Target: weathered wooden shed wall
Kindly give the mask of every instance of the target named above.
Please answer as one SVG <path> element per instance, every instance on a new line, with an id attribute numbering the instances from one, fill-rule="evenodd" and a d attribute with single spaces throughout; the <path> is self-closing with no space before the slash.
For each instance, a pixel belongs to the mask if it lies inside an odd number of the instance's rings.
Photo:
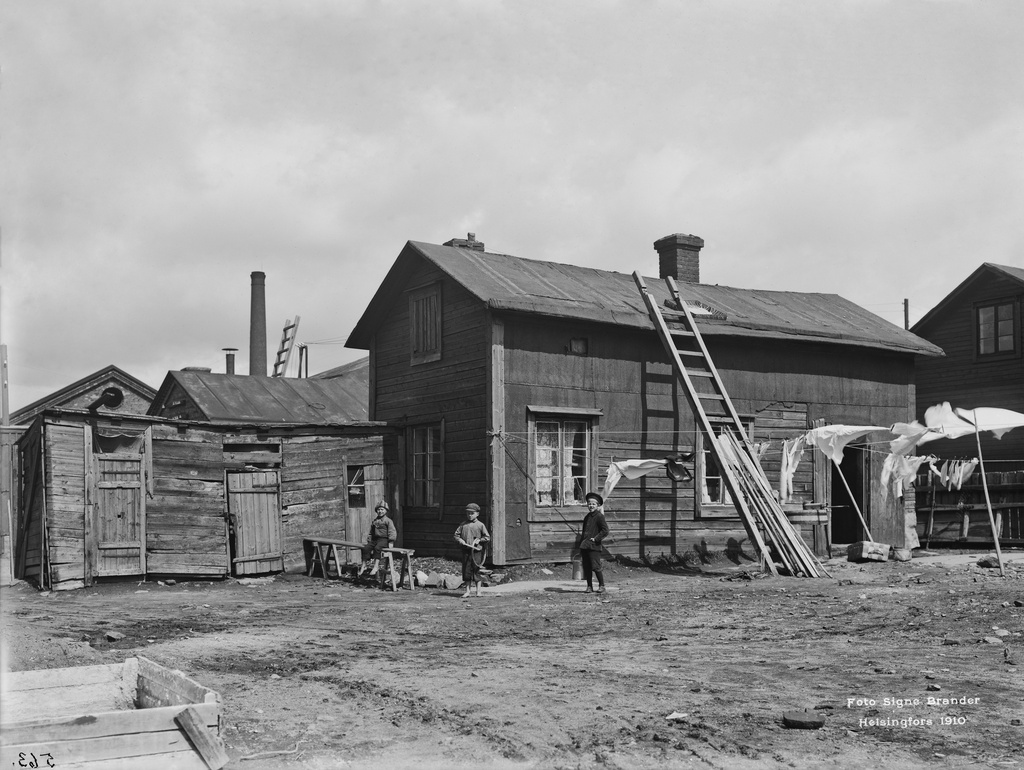
<path id="1" fill-rule="evenodd" d="M 423 263 L 408 277 L 410 287 L 440 282 L 443 302 L 442 360 L 410 366 L 409 303 L 398 303 L 385 323 L 377 330 L 374 351 L 373 399 L 378 406 L 370 418 L 402 426 L 442 422 L 444 458 L 441 507 L 402 506 L 405 545 L 436 554 L 455 554 L 454 531 L 463 519 L 464 505 L 474 501 L 486 507 L 488 496 L 488 361 L 489 349 L 488 316 L 479 302 L 455 282 L 447 279 L 442 272 Z M 402 490 L 408 481 L 404 478 L 394 479 Z"/>
<path id="2" fill-rule="evenodd" d="M 225 576 L 230 572 L 225 514 L 224 470 L 230 465 L 223 458 L 222 437 L 219 433 L 199 427 L 157 423 L 152 428 L 152 497 L 146 505 L 146 566 L 149 574 Z"/>
<path id="3" fill-rule="evenodd" d="M 366 492 L 373 500 L 383 496 L 388 486 L 383 456 L 383 434 L 363 427 L 348 435 L 344 427 L 236 429 L 150 418 L 116 420 L 117 432 L 137 433 L 145 457 L 141 527 L 145 548 L 134 574 L 219 577 L 233 574 L 233 551 L 225 488 L 226 473 L 270 471 L 278 475 L 282 558 L 286 569 L 303 565 L 302 535 L 319 535 L 348 538 L 372 515 L 367 509 L 353 510 L 348 505 L 346 470 L 351 463 L 367 470 Z M 88 584 L 103 573 L 96 566 L 97 543 L 90 531 L 97 529 L 99 486 L 97 435 L 110 430 L 110 423 L 89 414 L 62 413 L 60 417 L 40 417 L 18 444 L 23 469 L 21 495 L 24 513 L 18 525 L 18 576 L 46 586 L 73 588 Z"/>

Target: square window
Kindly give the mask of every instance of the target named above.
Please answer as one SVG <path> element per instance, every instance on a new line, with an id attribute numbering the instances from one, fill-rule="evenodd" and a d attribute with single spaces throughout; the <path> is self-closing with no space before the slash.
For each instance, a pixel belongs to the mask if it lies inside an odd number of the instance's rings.
<path id="1" fill-rule="evenodd" d="M 1012 354 L 1017 350 L 1016 337 L 1016 309 L 1014 301 L 1007 301 L 976 307 L 977 353 L 982 356 L 1005 354 Z"/>
<path id="2" fill-rule="evenodd" d="M 537 506 L 585 505 L 584 499 L 589 483 L 592 458 L 592 421 L 578 417 L 564 418 L 545 416 L 537 418 L 534 428 L 534 478 L 536 489 L 536 502 Z"/>

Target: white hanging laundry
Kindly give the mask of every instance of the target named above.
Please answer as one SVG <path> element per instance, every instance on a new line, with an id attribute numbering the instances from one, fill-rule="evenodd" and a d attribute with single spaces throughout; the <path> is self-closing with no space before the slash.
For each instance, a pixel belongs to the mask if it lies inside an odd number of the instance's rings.
<path id="1" fill-rule="evenodd" d="M 970 478 L 978 464 L 977 458 L 973 458 L 972 460 L 960 462 L 955 481 L 955 489 L 960 489 Z"/>
<path id="2" fill-rule="evenodd" d="M 779 494 L 780 502 L 786 503 L 793 494 L 793 480 L 798 465 L 801 459 L 806 441 L 805 435 L 793 439 L 783 441 L 779 481 Z"/>
<path id="3" fill-rule="evenodd" d="M 663 459 L 636 459 L 612 462 L 606 472 L 606 478 L 602 497 L 607 500 L 614 488 L 622 477 L 632 480 L 639 478 L 666 466 L 667 461 Z"/>
<path id="4" fill-rule="evenodd" d="M 917 442 L 924 443 L 941 438 L 957 438 L 974 432 L 973 424 L 962 419 L 955 414 L 949 402 L 945 402 L 928 408 L 925 413 L 925 424 L 932 432 Z"/>
<path id="5" fill-rule="evenodd" d="M 890 449 L 893 454 L 906 454 L 925 439 L 932 430 L 916 421 L 909 423 L 894 423 L 888 430 L 899 437 L 890 442 Z"/>
<path id="6" fill-rule="evenodd" d="M 979 430 L 992 432 L 997 439 L 1010 430 L 1019 427 L 1024 427 L 1024 414 L 1007 409 L 987 407 L 981 407 L 973 409 L 956 408 L 956 414 L 971 425 L 970 433 L 974 431 L 973 425 L 977 424 Z"/>
<path id="7" fill-rule="evenodd" d="M 862 426 L 826 425 L 808 431 L 805 435 L 807 442 L 814 445 L 832 459 L 834 463 L 839 464 L 843 458 L 843 451 L 848 444 L 870 433 L 877 431 L 888 431 L 889 427 L 879 426 Z"/>
<path id="8" fill-rule="evenodd" d="M 903 455 L 889 454 L 884 462 L 881 477 L 881 494 L 883 502 L 887 500 L 890 484 L 895 497 L 902 498 L 905 490 L 909 489 L 910 483 L 914 480 L 921 465 L 929 460 L 928 456 L 908 457 Z"/>

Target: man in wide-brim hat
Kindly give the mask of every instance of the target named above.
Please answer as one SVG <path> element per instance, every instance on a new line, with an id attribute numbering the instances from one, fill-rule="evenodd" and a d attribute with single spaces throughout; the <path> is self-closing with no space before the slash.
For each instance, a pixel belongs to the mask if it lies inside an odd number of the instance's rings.
<path id="1" fill-rule="evenodd" d="M 584 579 L 587 583 L 586 593 L 594 593 L 593 576 L 597 577 L 598 582 L 597 593 L 603 593 L 605 589 L 601 555 L 601 542 L 609 535 L 609 529 L 602 509 L 603 503 L 603 497 L 595 492 L 588 492 L 585 497 L 588 508 L 588 512 L 583 521 L 582 528 L 576 540 L 576 549 L 581 555 Z"/>

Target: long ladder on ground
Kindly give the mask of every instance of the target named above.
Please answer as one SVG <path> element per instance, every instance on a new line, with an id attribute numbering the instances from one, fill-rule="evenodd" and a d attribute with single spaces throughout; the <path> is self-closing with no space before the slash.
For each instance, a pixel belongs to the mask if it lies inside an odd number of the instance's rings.
<path id="1" fill-rule="evenodd" d="M 743 423 L 727 393 L 687 304 L 680 297 L 677 284 L 670 276 L 666 280 L 673 307 L 661 308 L 640 274 L 634 271 L 633 276 L 657 332 L 668 354 L 678 377 L 684 384 L 689 402 L 705 441 L 715 459 L 725 484 L 763 568 L 775 575 L 779 574 L 770 549 L 762 534 L 762 528 L 770 539 L 785 568 L 793 575 L 820 576 L 822 567 L 788 520 L 774 496 Z"/>

